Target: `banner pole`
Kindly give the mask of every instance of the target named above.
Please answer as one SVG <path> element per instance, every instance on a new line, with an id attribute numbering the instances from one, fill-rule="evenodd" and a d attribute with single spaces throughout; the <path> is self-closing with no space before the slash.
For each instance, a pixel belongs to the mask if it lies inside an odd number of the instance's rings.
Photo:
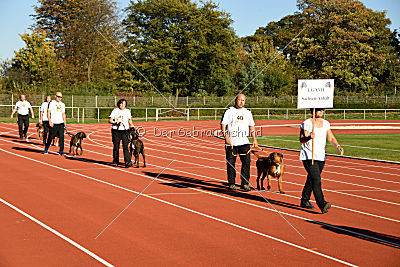
<path id="1" fill-rule="evenodd" d="M 312 140 L 312 166 L 314 163 L 314 137 Z M 315 108 L 313 108 L 313 126 L 312 131 L 314 134 L 315 135 L 314 129 L 315 127 Z"/>

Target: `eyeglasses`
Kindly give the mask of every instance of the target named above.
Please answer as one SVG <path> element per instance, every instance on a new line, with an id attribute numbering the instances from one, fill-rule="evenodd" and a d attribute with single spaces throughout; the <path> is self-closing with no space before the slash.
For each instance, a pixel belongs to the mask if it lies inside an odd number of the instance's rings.
<path id="1" fill-rule="evenodd" d="M 55 95 L 57 96 L 55 97 L 62 98 L 62 96 Z"/>

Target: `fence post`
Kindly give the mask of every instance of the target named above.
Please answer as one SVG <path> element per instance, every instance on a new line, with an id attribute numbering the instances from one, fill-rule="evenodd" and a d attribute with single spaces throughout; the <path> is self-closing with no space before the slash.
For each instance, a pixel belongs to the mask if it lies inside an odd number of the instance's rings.
<path id="1" fill-rule="evenodd" d="M 77 114 L 77 121 L 79 124 L 80 116 L 79 117 L 80 114 L 79 113 L 80 111 L 78 107 Z"/>
<path id="2" fill-rule="evenodd" d="M 307 110 L 305 108 L 304 113 L 304 118 L 306 121 L 307 117 Z"/>
<path id="3" fill-rule="evenodd" d="M 158 108 L 156 108 L 156 121 L 158 121 Z"/>
<path id="4" fill-rule="evenodd" d="M 95 99 L 95 107 L 98 107 L 98 97 L 96 94 Z"/>
<path id="5" fill-rule="evenodd" d="M 344 108 L 344 120 L 346 117 L 346 110 Z"/>
<path id="6" fill-rule="evenodd" d="M 84 111 L 86 109 L 82 108 L 82 123 L 84 123 L 84 116 L 85 118 Z"/>
<path id="7" fill-rule="evenodd" d="M 100 116 L 99 115 L 100 111 L 99 113 L 99 108 L 97 108 L 97 119 L 99 124 L 99 118 Z"/>
<path id="8" fill-rule="evenodd" d="M 199 108 L 197 109 L 198 113 L 198 121 L 200 118 L 200 109 Z"/>
<path id="9" fill-rule="evenodd" d="M 286 111 L 286 119 L 288 119 L 288 108 Z"/>
<path id="10" fill-rule="evenodd" d="M 148 109 L 146 106 L 145 111 L 145 120 L 148 121 Z"/>
<path id="11" fill-rule="evenodd" d="M 215 109 L 215 120 L 217 120 L 217 109 Z"/>
<path id="12" fill-rule="evenodd" d="M 191 109 L 187 108 L 187 121 L 191 120 L 190 119 L 190 110 Z"/>
<path id="13" fill-rule="evenodd" d="M 270 117 L 270 113 L 268 108 L 267 110 L 268 116 L 268 121 Z"/>
<path id="14" fill-rule="evenodd" d="M 363 116 L 365 121 L 366 117 L 366 113 L 364 108 L 363 112 L 364 114 L 365 115 Z"/>
<path id="15" fill-rule="evenodd" d="M 385 119 L 386 121 L 387 117 L 386 109 L 384 111 L 385 115 Z"/>
<path id="16" fill-rule="evenodd" d="M 71 97 L 71 103 L 72 113 L 71 118 L 74 118 L 74 109 L 73 98 L 73 94 Z M 79 113 L 78 116 L 79 118 Z"/>

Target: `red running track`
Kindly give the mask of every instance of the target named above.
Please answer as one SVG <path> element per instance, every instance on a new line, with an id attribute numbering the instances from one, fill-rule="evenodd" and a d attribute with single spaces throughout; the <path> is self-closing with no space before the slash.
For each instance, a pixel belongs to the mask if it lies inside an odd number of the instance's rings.
<path id="1" fill-rule="evenodd" d="M 84 265 L 113 265 L 118 266 L 149 265 L 271 265 L 288 266 L 325 265 L 398 266 L 400 259 L 400 165 L 370 162 L 329 157 L 323 175 L 323 186 L 326 198 L 333 206 L 327 214 L 306 211 L 297 205 L 306 176 L 296 153 L 284 151 L 286 167 L 284 182 L 285 196 L 274 192 L 232 192 L 226 189 L 226 166 L 222 141 L 206 135 L 210 129 L 218 129 L 217 121 L 197 122 L 138 122 L 147 132 L 143 138 L 147 160 L 147 168 L 118 168 L 110 166 L 112 149 L 109 124 L 68 125 L 73 134 L 83 129 L 89 137 L 84 140 L 84 156 L 62 157 L 54 154 L 42 155 L 43 146 L 35 139 L 34 126 L 30 128 L 28 141 L 18 140 L 16 124 L 0 123 L 0 174 L 1 227 L 0 266 Z M 281 125 L 268 127 L 269 134 L 297 134 L 297 127 L 283 125 L 299 123 L 292 121 L 258 121 L 256 125 Z M 153 179 L 154 181 L 108 228 L 104 229 Z M 182 127 L 193 134 L 193 125 L 205 135 L 182 135 Z M 254 184 L 256 172 L 253 159 L 250 182 Z M 273 190 L 277 190 L 277 183 L 273 181 Z M 159 137 L 161 130 L 168 134 Z M 171 165 L 156 177 L 172 161 Z"/>

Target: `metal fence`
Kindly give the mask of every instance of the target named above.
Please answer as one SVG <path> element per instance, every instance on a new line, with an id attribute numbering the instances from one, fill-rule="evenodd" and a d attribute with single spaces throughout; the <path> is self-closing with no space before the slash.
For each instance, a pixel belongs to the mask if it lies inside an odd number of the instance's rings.
<path id="1" fill-rule="evenodd" d="M 131 107 L 130 109 L 134 120 L 153 120 L 157 121 L 162 120 L 220 120 L 226 108 L 178 108 L 174 109 L 168 108 L 146 107 Z M 361 119 L 400 120 L 400 109 L 327 109 L 324 114 L 326 119 Z M 110 114 L 114 107 L 77 107 L 67 106 L 66 113 L 68 119 L 78 123 L 91 122 L 106 122 Z M 252 112 L 254 119 L 263 119 L 267 120 L 274 119 L 284 119 L 288 120 L 293 119 L 301 120 L 311 116 L 309 109 L 283 108 L 248 108 Z M 9 118 L 13 105 L 0 105 L 0 118 Z M 37 117 L 40 110 L 40 106 L 32 106 Z"/>
<path id="2" fill-rule="evenodd" d="M 214 97 L 210 96 L 198 97 L 178 97 L 177 104 L 175 97 L 170 96 L 166 99 L 160 96 L 147 97 L 125 96 L 89 96 L 63 95 L 63 102 L 70 107 L 115 107 L 119 98 L 126 98 L 129 107 L 163 107 L 168 106 L 168 101 L 179 107 L 192 107 L 219 106 L 223 107 L 230 104 L 233 104 L 233 96 Z M 356 104 L 369 103 L 385 105 L 392 104 L 400 104 L 400 96 L 387 96 L 335 96 L 334 101 L 335 104 Z M 297 102 L 297 96 L 268 97 L 266 96 L 255 96 L 253 97 L 247 97 L 246 103 L 247 106 L 267 104 L 278 104 L 291 106 Z M 0 105 L 13 105 L 18 101 L 18 96 L 10 94 L 0 94 Z M 45 101 L 46 95 L 27 95 L 27 100 L 33 105 L 38 106 Z"/>

